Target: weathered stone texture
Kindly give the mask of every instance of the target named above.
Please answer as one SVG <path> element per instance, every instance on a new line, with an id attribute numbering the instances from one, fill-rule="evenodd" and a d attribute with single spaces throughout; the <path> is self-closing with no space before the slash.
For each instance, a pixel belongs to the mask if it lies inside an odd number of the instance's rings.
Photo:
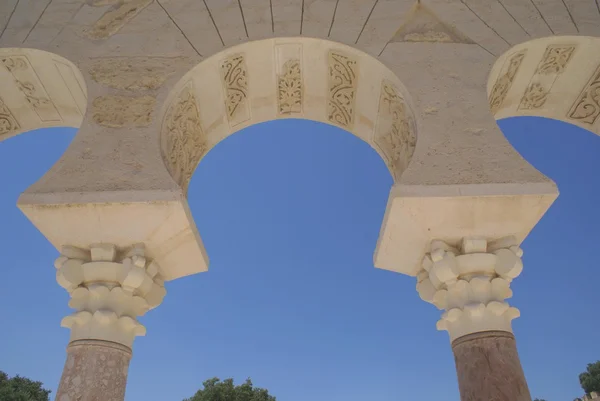
<path id="1" fill-rule="evenodd" d="M 130 349 L 116 343 L 93 340 L 82 340 L 73 342 L 67 347 L 67 359 L 56 397 L 56 401 L 123 401 L 125 397 L 125 391 L 129 364 L 132 355 Z"/>
<path id="2" fill-rule="evenodd" d="M 457 371 L 461 401 L 531 401 L 531 397 L 517 351 L 515 339 L 511 333 L 499 331 L 490 331 L 467 335 L 455 340 L 452 345 Z"/>

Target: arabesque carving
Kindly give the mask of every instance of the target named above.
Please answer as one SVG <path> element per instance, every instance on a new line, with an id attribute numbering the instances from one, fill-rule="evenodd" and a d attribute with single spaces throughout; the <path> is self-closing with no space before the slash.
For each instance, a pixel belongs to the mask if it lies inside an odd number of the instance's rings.
<path id="1" fill-rule="evenodd" d="M 146 7 L 155 0 L 130 0 L 124 2 L 120 7 L 111 10 L 105 13 L 89 30 L 85 31 L 85 35 L 91 39 L 105 39 L 115 34 Z"/>
<path id="2" fill-rule="evenodd" d="M 163 124 L 162 141 L 163 158 L 171 174 L 175 180 L 186 192 L 193 173 L 199 162 L 208 149 L 202 127 L 192 84 L 191 83 L 184 87 L 168 110 Z"/>
<path id="3" fill-rule="evenodd" d="M 16 55 L 3 57 L 0 60 L 2 64 L 12 76 L 18 88 L 23 94 L 28 102 L 32 107 L 42 122 L 55 121 L 63 121 L 55 106 L 50 99 L 39 78 L 26 56 Z"/>
<path id="4" fill-rule="evenodd" d="M 406 168 L 415 149 L 416 145 L 416 138 L 414 126 L 414 122 L 407 104 L 402 97 L 399 90 L 389 81 L 383 80 L 381 90 L 377 128 L 375 132 L 374 141 L 384 154 L 387 159 L 391 172 L 395 179 L 399 178 L 401 174 Z"/>
<path id="5" fill-rule="evenodd" d="M 156 101 L 154 97 L 150 96 L 132 97 L 113 95 L 101 96 L 95 99 L 92 104 L 93 108 L 93 120 L 98 124 L 108 127 L 145 127 L 150 125 L 153 117 L 153 112 Z"/>
<path id="6" fill-rule="evenodd" d="M 111 88 L 134 91 L 143 90 L 154 90 L 159 88 L 165 81 L 170 76 L 175 73 L 176 69 L 183 64 L 187 65 L 188 59 L 183 57 L 114 57 L 112 58 L 103 58 L 94 60 L 89 70 L 90 75 L 94 81 Z"/>
<path id="7" fill-rule="evenodd" d="M 355 103 L 358 70 L 357 61 L 348 56 L 330 50 L 328 59 L 329 61 L 329 86 L 328 109 L 328 117 L 329 121 L 346 128 L 352 128 L 354 123 Z"/>
<path id="8" fill-rule="evenodd" d="M 20 128 L 20 126 L 8 107 L 0 97 L 0 136 L 11 132 Z"/>
<path id="9" fill-rule="evenodd" d="M 519 109 L 539 109 L 545 104 L 554 84 L 558 78 L 565 70 L 575 50 L 575 45 L 550 45 L 547 48 L 529 84 L 524 93 L 519 105 Z"/>
<path id="10" fill-rule="evenodd" d="M 283 73 L 278 76 L 278 111 L 280 115 L 288 115 L 294 113 L 301 113 L 303 105 L 303 87 L 302 80 L 301 61 L 298 59 L 292 59 L 285 62 L 283 66 Z"/>
<path id="11" fill-rule="evenodd" d="M 568 117 L 574 120 L 580 121 L 591 125 L 594 124 L 600 115 L 600 65 L 592 76 L 569 112 Z"/>
<path id="12" fill-rule="evenodd" d="M 492 113 L 496 113 L 501 108 L 502 104 L 508 93 L 512 85 L 524 58 L 526 54 L 526 50 L 522 50 L 511 56 L 502 68 L 501 72 L 490 93 L 489 99 L 489 103 Z"/>
<path id="13" fill-rule="evenodd" d="M 246 120 L 249 118 L 247 106 L 248 88 L 247 75 L 248 75 L 244 54 L 237 54 L 228 58 L 221 63 L 221 74 L 222 80 L 225 90 L 225 104 L 228 118 L 231 123 L 238 123 Z"/>

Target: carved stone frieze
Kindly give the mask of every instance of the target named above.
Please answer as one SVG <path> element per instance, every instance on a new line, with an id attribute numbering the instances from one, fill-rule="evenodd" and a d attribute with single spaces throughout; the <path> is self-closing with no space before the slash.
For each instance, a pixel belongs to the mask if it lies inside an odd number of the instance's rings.
<path id="1" fill-rule="evenodd" d="M 182 65 L 188 65 L 188 59 L 184 57 L 114 57 L 112 58 L 105 58 L 95 59 L 90 67 L 89 72 L 93 80 L 110 88 L 135 91 L 144 90 L 154 90 L 159 88 L 165 81 L 170 76 Z"/>
<path id="2" fill-rule="evenodd" d="M 508 93 L 512 85 L 520 67 L 526 55 L 526 50 L 522 50 L 510 56 L 501 69 L 500 74 L 491 91 L 489 97 L 489 103 L 491 111 L 494 114 L 501 108 L 502 104 Z"/>
<path id="3" fill-rule="evenodd" d="M 283 73 L 278 76 L 278 113 L 281 115 L 288 115 L 294 113 L 301 113 L 303 105 L 303 89 L 301 63 L 300 59 L 292 59 L 285 62 L 283 66 Z"/>
<path id="4" fill-rule="evenodd" d="M 354 121 L 358 68 L 357 61 L 348 56 L 335 51 L 330 51 L 328 56 L 329 68 L 329 73 L 328 120 L 333 123 L 341 126 L 345 128 L 352 129 Z"/>
<path id="5" fill-rule="evenodd" d="M 382 83 L 379 105 L 378 120 L 374 137 L 374 141 L 384 154 L 387 159 L 391 172 L 395 179 L 398 179 L 407 166 L 414 152 L 416 145 L 416 137 L 413 117 L 406 102 L 402 97 L 399 90 L 390 81 L 384 80 Z"/>
<path id="6" fill-rule="evenodd" d="M 600 65 L 594 73 L 579 96 L 569 112 L 568 117 L 574 120 L 582 122 L 591 125 L 595 123 L 600 115 Z"/>
<path id="7" fill-rule="evenodd" d="M 224 87 L 225 95 L 225 106 L 228 119 L 231 125 L 236 125 L 249 119 L 250 115 L 248 100 L 248 73 L 244 54 L 237 54 L 229 57 L 222 62 L 220 66 L 222 82 Z"/>
<path id="8" fill-rule="evenodd" d="M 107 12 L 89 29 L 84 32 L 85 35 L 91 39 L 105 39 L 115 34 L 132 19 L 142 11 L 146 7 L 154 1 L 152 0 L 130 0 L 122 3 L 118 8 L 112 9 Z"/>
<path id="9" fill-rule="evenodd" d="M 153 96 L 130 97 L 114 95 L 108 95 L 106 96 L 101 96 L 95 99 L 92 104 L 93 110 L 93 119 L 97 124 L 108 127 L 144 127 L 149 126 L 152 120 L 156 100 Z"/>
<path id="10" fill-rule="evenodd" d="M 171 174 L 177 183 L 186 191 L 193 173 L 203 155 L 207 152 L 208 148 L 202 127 L 192 84 L 190 83 L 181 91 L 168 110 L 163 123 L 161 144 L 162 146 L 163 158 Z"/>
<path id="11" fill-rule="evenodd" d="M 422 299 L 445 311 L 437 325 L 438 330 L 447 330 L 452 341 L 468 334 L 493 330 L 512 332 L 511 321 L 520 315 L 518 309 L 510 306 L 505 300 L 513 295 L 510 286 L 511 281 L 521 273 L 523 266 L 521 259 L 522 253 L 515 238 L 508 237 L 495 241 L 489 241 L 479 238 L 464 238 L 459 250 L 441 241 L 432 241 L 431 252 L 424 257 L 421 270 L 417 276 L 417 290 Z"/>
<path id="12" fill-rule="evenodd" d="M 20 126 L 8 107 L 0 97 L 0 137 L 5 134 L 7 134 L 20 128 Z"/>
<path id="13" fill-rule="evenodd" d="M 518 108 L 521 109 L 539 109 L 545 104 L 554 84 L 558 78 L 565 70 L 575 51 L 575 45 L 550 45 L 547 48 L 530 82 L 523 95 Z"/>
<path id="14" fill-rule="evenodd" d="M 17 86 L 33 109 L 39 117 L 42 122 L 59 121 L 63 121 L 54 104 L 50 99 L 37 74 L 26 56 L 22 55 L 16 55 L 12 56 L 3 56 L 0 61 L 9 73 L 10 72 Z"/>
<path id="15" fill-rule="evenodd" d="M 64 247 L 61 255 L 55 262 L 57 282 L 71 295 L 69 306 L 77 311 L 62 320 L 61 325 L 71 329 L 71 341 L 84 340 L 98 340 L 111 341 L 130 348 L 135 337 L 145 335 L 147 329 L 137 321 L 137 317 L 158 306 L 162 301 L 166 293 L 159 266 L 145 256 L 145 249 L 143 245 L 135 246 L 124 252 L 109 244 L 91 245 L 89 250 L 70 247 Z"/>

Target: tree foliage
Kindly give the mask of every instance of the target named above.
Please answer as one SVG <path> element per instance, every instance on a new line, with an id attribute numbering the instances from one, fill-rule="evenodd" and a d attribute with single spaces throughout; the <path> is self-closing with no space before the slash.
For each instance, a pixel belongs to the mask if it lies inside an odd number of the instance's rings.
<path id="1" fill-rule="evenodd" d="M 203 382 L 203 388 L 197 391 L 194 396 L 183 401 L 276 401 L 275 397 L 270 395 L 266 389 L 253 387 L 251 380 L 247 379 L 243 384 L 235 386 L 232 378 L 221 381 L 216 377 Z"/>
<path id="2" fill-rule="evenodd" d="M 596 361 L 595 363 L 591 363 L 587 365 L 587 370 L 579 375 L 579 380 L 582 387 L 586 394 L 593 392 L 600 392 L 600 361 Z"/>
<path id="3" fill-rule="evenodd" d="M 9 378 L 7 374 L 0 370 L 0 400 L 5 401 L 50 401 L 49 395 L 51 391 L 43 388 L 43 384 L 38 381 L 33 381 L 24 377 L 16 376 Z"/>
<path id="4" fill-rule="evenodd" d="M 547 400 L 543 399 L 536 398 L 532 401 L 545 401 Z"/>

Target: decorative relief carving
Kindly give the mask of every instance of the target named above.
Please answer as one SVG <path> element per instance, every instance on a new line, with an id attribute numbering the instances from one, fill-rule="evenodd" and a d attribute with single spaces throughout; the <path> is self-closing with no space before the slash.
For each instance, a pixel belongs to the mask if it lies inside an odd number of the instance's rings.
<path id="1" fill-rule="evenodd" d="M 91 39 L 105 39 L 115 34 L 146 7 L 154 1 L 152 0 L 132 0 L 126 1 L 119 7 L 111 10 L 105 13 L 90 29 L 85 32 L 85 35 Z M 99 2 L 101 5 L 103 2 Z"/>
<path id="2" fill-rule="evenodd" d="M 583 122 L 591 125 L 594 124 L 600 115 L 600 67 L 599 67 L 592 76 L 571 109 L 568 115 L 569 118 Z"/>
<path id="3" fill-rule="evenodd" d="M 9 109 L 0 97 L 0 137 L 5 134 L 9 133 L 20 128 L 20 126 Z"/>
<path id="4" fill-rule="evenodd" d="M 355 102 L 358 70 L 357 61 L 348 56 L 330 50 L 328 59 L 329 63 L 329 85 L 328 108 L 328 117 L 329 121 L 346 128 L 352 128 L 354 122 Z"/>
<path id="5" fill-rule="evenodd" d="M 519 69 L 526 54 L 526 50 L 522 50 L 510 56 L 507 62 L 503 66 L 499 76 L 490 93 L 489 99 L 489 103 L 491 111 L 494 114 L 501 108 L 502 104 L 508 93 L 513 83 Z"/>
<path id="6" fill-rule="evenodd" d="M 248 120 L 250 115 L 248 100 L 248 75 L 244 54 L 235 54 L 224 60 L 221 64 L 221 75 L 222 81 L 225 91 L 225 105 L 228 119 L 231 125 L 236 125 Z"/>
<path id="7" fill-rule="evenodd" d="M 303 87 L 302 80 L 301 61 L 298 59 L 292 59 L 284 63 L 283 68 L 283 73 L 278 76 L 278 111 L 280 115 L 288 115 L 294 113 L 301 113 L 303 105 Z"/>
<path id="8" fill-rule="evenodd" d="M 177 183 L 186 191 L 193 173 L 203 155 L 207 152 L 208 148 L 202 127 L 192 84 L 190 83 L 180 92 L 177 98 L 170 107 L 167 113 L 163 124 L 162 141 L 163 158 L 171 174 Z"/>
<path id="9" fill-rule="evenodd" d="M 156 102 L 155 98 L 151 96 L 133 97 L 129 97 L 113 95 L 101 96 L 95 99 L 92 104 L 93 108 L 93 120 L 98 124 L 108 127 L 144 127 L 149 126 L 152 120 L 154 107 Z"/>
<path id="10" fill-rule="evenodd" d="M 42 122 L 57 121 L 63 121 L 55 106 L 50 99 L 39 78 L 26 56 L 18 56 L 8 56 L 0 58 L 2 64 L 12 76 L 17 86 L 23 94 Z"/>
<path id="11" fill-rule="evenodd" d="M 187 58 L 183 57 L 116 57 L 114 58 L 106 58 L 96 59 L 90 67 L 89 72 L 93 80 L 103 85 L 116 89 L 136 91 L 141 90 L 154 90 L 159 88 L 165 81 L 170 76 L 175 73 L 177 69 L 183 65 L 187 66 L 189 63 Z"/>
<path id="12" fill-rule="evenodd" d="M 540 109 L 545 103 L 555 82 L 564 71 L 572 57 L 576 47 L 572 45 L 550 45 L 547 48 L 529 84 L 524 93 L 518 109 Z"/>
<path id="13" fill-rule="evenodd" d="M 401 96 L 400 92 L 390 81 L 384 80 L 382 83 L 379 107 L 377 126 L 374 137 L 374 141 L 384 154 L 388 161 L 388 165 L 394 178 L 398 179 L 407 166 L 414 152 L 416 145 L 416 138 L 413 119 L 409 107 Z"/>

